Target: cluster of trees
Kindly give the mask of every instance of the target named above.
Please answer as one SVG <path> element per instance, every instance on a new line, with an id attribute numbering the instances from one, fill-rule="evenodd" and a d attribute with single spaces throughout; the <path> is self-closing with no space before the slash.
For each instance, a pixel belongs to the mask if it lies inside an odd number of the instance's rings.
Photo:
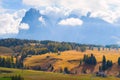
<path id="1" fill-rule="evenodd" d="M 83 61 L 84 63 L 85 64 L 92 65 L 96 65 L 97 63 L 97 61 L 94 55 L 92 53 L 91 56 L 89 56 L 85 54 L 82 61 L 81 59 L 80 61 L 80 65 L 81 65 Z M 99 68 L 100 71 L 104 71 L 107 70 L 107 69 L 112 67 L 113 65 L 113 64 L 112 60 L 106 60 L 106 57 L 104 56 L 103 55 L 102 64 Z M 118 62 L 117 62 L 120 67 L 120 56 L 118 59 Z"/>
<path id="2" fill-rule="evenodd" d="M 85 64 L 94 65 L 98 64 L 97 63 L 97 61 L 94 55 L 92 53 L 91 56 L 85 55 L 84 56 L 83 60 Z"/>
<path id="3" fill-rule="evenodd" d="M 33 40 L 29 40 L 25 39 L 23 40 L 11 38 L 7 38 L 9 39 L 0 39 L 0 46 L 8 47 L 12 47 L 13 45 L 13 47 L 21 45 L 23 45 L 31 43 L 39 43 L 39 41 Z"/>
<path id="4" fill-rule="evenodd" d="M 41 41 L 40 44 L 26 46 L 23 48 L 21 52 L 23 53 L 27 53 L 29 55 L 36 55 L 43 54 L 47 53 L 52 52 L 56 53 L 60 51 L 72 50 L 76 50 L 84 52 L 85 50 L 86 52 L 86 46 L 81 45 L 73 43 L 69 43 L 63 42 L 59 43 L 61 42 L 47 41 Z"/>
<path id="5" fill-rule="evenodd" d="M 62 51 L 69 50 L 75 50 L 82 51 L 82 52 L 86 51 L 86 47 L 89 46 L 84 44 L 79 44 L 66 42 L 61 42 L 47 41 L 42 41 L 39 43 L 45 46 L 43 47 L 45 47 L 49 50 L 47 51 L 54 52 Z"/>
<path id="6" fill-rule="evenodd" d="M 42 54 L 50 52 L 67 51 L 65 50 L 75 50 L 82 51 L 82 52 L 86 51 L 86 48 L 90 45 L 80 44 L 75 43 L 63 42 L 48 41 L 47 40 L 45 41 L 28 40 L 24 40 L 18 39 L 9 38 L 7 39 L 0 39 L 0 46 L 8 47 L 12 49 L 14 52 L 12 53 L 26 53 L 28 55 L 35 55 Z"/>
<path id="7" fill-rule="evenodd" d="M 15 65 L 13 57 L 3 58 L 5 57 L 0 57 L 0 67 L 6 67 L 11 68 L 15 67 Z"/>
<path id="8" fill-rule="evenodd" d="M 91 45 L 81 44 L 66 42 L 58 42 L 46 40 L 44 41 L 31 40 L 23 39 L 25 40 L 10 38 L 6 39 L 0 39 L 0 46 L 8 47 L 14 50 L 15 53 L 20 53 L 22 52 L 24 48 L 29 47 L 26 52 L 31 54 L 32 51 L 32 54 L 39 54 L 47 52 L 55 52 L 69 50 L 75 50 L 82 51 L 82 52 L 86 51 L 86 47 L 87 48 L 91 50 L 93 50 L 95 46 L 96 47 L 97 47 L 100 52 L 100 48 L 104 46 L 98 45 Z M 108 45 L 104 47 L 108 48 L 117 48 L 120 46 L 116 45 Z M 37 51 L 38 52 L 34 52 L 37 50 L 33 50 L 33 48 L 31 51 L 31 47 L 38 48 L 43 48 L 38 50 Z M 35 45 L 30 45 L 33 44 Z"/>
<path id="9" fill-rule="evenodd" d="M 23 63 L 19 58 L 19 61 L 17 57 L 15 61 L 13 56 L 10 57 L 5 57 L 7 58 L 3 57 L 0 57 L 0 67 L 15 68 L 22 68 L 23 67 Z"/>
<path id="10" fill-rule="evenodd" d="M 83 61 L 84 63 L 85 64 L 92 65 L 96 65 L 97 63 L 95 56 L 92 54 L 89 56 L 85 54 L 83 59 L 80 60 L 80 65 L 81 65 Z M 106 60 L 106 57 L 104 56 L 103 55 L 102 64 L 99 68 L 99 71 L 103 71 L 107 70 L 107 69 L 112 67 L 113 66 L 113 62 L 110 60 Z M 66 74 L 70 74 L 70 72 L 66 66 L 64 69 L 64 73 Z M 118 59 L 118 64 L 120 67 L 120 56 Z M 86 70 L 83 70 L 84 73 L 86 73 Z M 61 71 L 62 73 L 62 70 Z M 103 75 L 104 75 L 104 74 L 103 73 Z"/>
<path id="11" fill-rule="evenodd" d="M 36 48 L 32 46 L 28 47 L 25 47 L 21 52 L 22 54 L 31 55 L 37 55 L 44 54 L 49 52 L 47 48 Z"/>
<path id="12" fill-rule="evenodd" d="M 29 40 L 23 39 L 25 40 L 17 39 L 9 38 L 7 39 L 0 39 L 0 46 L 8 47 L 12 49 L 14 52 L 12 53 L 19 53 L 21 56 L 21 54 L 30 55 L 36 55 L 43 54 L 51 52 L 55 52 L 54 53 L 61 51 L 59 52 L 63 51 L 70 50 L 75 50 L 85 52 L 87 48 L 92 49 L 95 47 L 101 47 L 98 45 L 91 45 L 81 44 L 66 42 L 58 42 L 46 40 L 45 41 Z"/>
<path id="13" fill-rule="evenodd" d="M 104 71 L 111 67 L 112 67 L 113 64 L 112 61 L 108 60 L 107 61 L 105 56 L 103 56 L 102 64 L 99 68 L 100 71 Z"/>

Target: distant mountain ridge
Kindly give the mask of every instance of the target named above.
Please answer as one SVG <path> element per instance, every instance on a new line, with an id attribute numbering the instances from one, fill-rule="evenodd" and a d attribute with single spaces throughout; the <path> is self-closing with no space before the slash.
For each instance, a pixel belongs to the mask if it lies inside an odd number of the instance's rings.
<path id="1" fill-rule="evenodd" d="M 21 23 L 27 23 L 29 25 L 29 29 L 27 30 L 20 30 L 20 31 L 16 38 L 23 38 L 39 40 L 48 40 L 57 41 L 74 42 L 79 43 L 96 44 L 104 45 L 111 44 L 116 44 L 116 39 L 110 37 L 113 35 L 117 35 L 118 34 L 113 32 L 118 30 L 117 28 L 113 28 L 111 25 L 100 19 L 92 18 L 88 16 L 82 16 L 80 17 L 75 14 L 70 14 L 69 16 L 63 17 L 59 17 L 56 15 L 54 16 L 55 13 L 53 12 L 50 13 L 50 15 L 48 10 L 48 14 L 42 13 L 40 12 L 42 11 L 35 9 L 37 8 L 30 8 L 25 14 L 25 15 L 22 19 Z M 84 24 L 81 26 L 75 26 L 75 27 L 59 25 L 59 22 L 63 20 L 69 19 L 70 18 L 76 18 L 80 19 L 84 21 Z M 43 19 L 43 22 L 42 22 L 39 20 L 40 18 Z M 100 21 L 101 25 L 97 25 Z M 97 23 L 97 24 L 95 23 L 96 21 Z M 108 31 L 109 28 L 109 33 Z"/>
<path id="2" fill-rule="evenodd" d="M 39 20 L 38 22 L 38 18 L 42 15 L 38 12 L 40 11 L 33 8 L 32 8 L 28 10 L 22 20 L 21 23 L 26 23 L 30 25 L 30 26 L 38 24 Z M 32 23 L 31 24 L 31 22 L 32 22 Z"/>

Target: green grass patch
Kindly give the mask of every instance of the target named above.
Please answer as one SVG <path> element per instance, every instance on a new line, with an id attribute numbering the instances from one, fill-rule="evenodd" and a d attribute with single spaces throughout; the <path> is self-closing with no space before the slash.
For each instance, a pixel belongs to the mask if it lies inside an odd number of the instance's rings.
<path id="1" fill-rule="evenodd" d="M 0 80 L 11 80 L 11 78 L 0 78 Z"/>
<path id="2" fill-rule="evenodd" d="M 40 71 L 28 70 L 12 69 L 10 68 L 0 68 L 0 70 L 5 70 L 12 71 L 12 73 L 10 73 L 0 74 L 0 77 L 9 76 L 17 75 L 21 75 L 24 79 L 25 80 L 120 80 L 120 78 L 114 77 L 108 77 L 104 78 L 98 77 L 95 76 L 90 74 L 80 75 L 70 75 L 64 74 L 60 73 L 62 74 L 59 73 L 45 72 Z M 8 78 L 9 79 L 5 78 L 7 79 L 3 78 L 0 78 L 0 80 L 11 80 Z"/>

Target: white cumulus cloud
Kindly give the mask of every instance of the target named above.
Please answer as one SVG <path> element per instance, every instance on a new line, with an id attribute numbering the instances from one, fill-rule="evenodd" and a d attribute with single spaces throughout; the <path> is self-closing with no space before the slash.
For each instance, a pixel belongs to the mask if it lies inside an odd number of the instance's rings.
<path id="1" fill-rule="evenodd" d="M 47 7 L 41 10 L 40 8 L 40 14 L 45 15 L 49 18 L 51 23 L 54 24 L 58 23 L 58 20 L 61 19 L 67 18 L 69 15 L 69 11 L 67 11 L 61 8 L 55 7 Z M 39 19 L 41 19 L 40 17 Z"/>
<path id="2" fill-rule="evenodd" d="M 11 14 L 10 13 L 6 13 L 0 14 L 0 35 L 13 34 L 18 34 L 19 32 L 19 30 L 23 29 L 27 30 L 25 29 L 29 29 L 29 25 L 24 23 L 19 23 L 21 22 L 22 18 L 24 15 L 26 11 L 24 10 L 20 10 L 18 11 L 17 11 Z"/>
<path id="3" fill-rule="evenodd" d="M 41 16 L 39 19 L 40 23 L 41 21 L 43 25 L 45 25 L 45 21 L 43 17 Z"/>
<path id="4" fill-rule="evenodd" d="M 62 20 L 58 23 L 59 25 L 68 26 L 81 26 L 83 23 L 83 21 L 78 18 L 67 18 L 69 19 Z"/>
<path id="5" fill-rule="evenodd" d="M 20 25 L 19 23 L 19 29 L 29 30 L 27 29 L 29 29 L 29 25 L 25 23 L 21 23 Z"/>
<path id="6" fill-rule="evenodd" d="M 52 6 L 53 3 L 51 3 L 57 1 L 55 0 L 23 0 L 23 3 L 27 5 L 36 6 L 38 7 L 43 6 Z"/>
<path id="7" fill-rule="evenodd" d="M 77 15 L 85 16 L 89 11 L 91 13 L 90 17 L 100 18 L 101 19 L 109 23 L 116 23 L 117 21 L 120 17 L 120 0 L 98 0 L 100 1 L 96 0 L 89 0 L 91 1 L 87 0 L 23 0 L 24 5 L 25 4 L 30 5 L 37 7 L 57 7 L 63 10 L 64 11 L 75 11 L 73 12 L 78 11 L 76 12 L 80 14 Z M 57 12 L 59 12 L 58 16 L 62 14 L 61 13 L 57 8 Z"/>

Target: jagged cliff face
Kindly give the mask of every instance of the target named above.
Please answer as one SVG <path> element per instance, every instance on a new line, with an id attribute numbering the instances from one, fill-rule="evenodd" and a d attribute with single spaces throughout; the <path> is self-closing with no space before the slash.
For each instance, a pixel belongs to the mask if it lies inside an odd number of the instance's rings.
<path id="1" fill-rule="evenodd" d="M 41 22 L 40 24 L 39 18 L 41 15 L 38 10 L 37 10 L 33 8 L 32 8 L 28 10 L 22 20 L 21 23 L 25 23 L 29 24 L 30 28 L 31 29 L 35 27 L 40 26 Z"/>
<path id="2" fill-rule="evenodd" d="M 23 37 L 24 38 L 25 37 L 31 39 L 31 38 L 34 39 L 38 39 L 42 38 L 46 36 L 46 33 L 47 35 L 49 31 L 47 30 L 46 32 L 46 28 L 45 28 L 43 23 L 39 20 L 40 17 L 44 18 L 45 21 L 45 16 L 41 14 L 40 14 L 39 10 L 35 9 L 36 8 L 32 8 L 30 9 L 26 12 L 24 17 L 22 19 L 21 23 L 25 23 L 29 25 L 30 29 L 29 27 L 29 30 L 25 31 L 21 31 L 19 34 L 21 35 L 18 37 Z M 41 35 L 44 34 L 44 36 Z"/>

